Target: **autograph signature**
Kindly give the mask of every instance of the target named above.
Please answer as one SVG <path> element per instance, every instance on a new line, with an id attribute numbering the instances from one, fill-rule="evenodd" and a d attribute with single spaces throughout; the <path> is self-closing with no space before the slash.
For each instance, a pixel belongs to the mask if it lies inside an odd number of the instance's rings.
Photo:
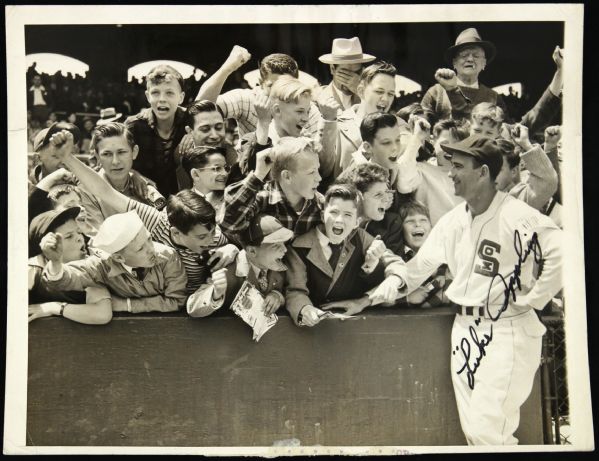
<path id="1" fill-rule="evenodd" d="M 521 289 L 521 268 L 532 252 L 536 264 L 542 264 L 542 251 L 538 240 L 538 236 L 535 231 L 523 251 L 522 241 L 518 230 L 514 230 L 514 248 L 518 256 L 518 260 L 514 267 L 514 271 L 507 282 L 505 277 L 501 273 L 496 273 L 493 277 L 490 284 L 485 307 L 487 314 L 492 321 L 497 321 L 507 309 L 511 299 L 515 302 L 517 298 L 516 291 Z M 475 374 L 482 360 L 486 355 L 486 348 L 493 339 L 493 326 L 491 323 L 489 332 L 484 334 L 481 340 L 474 325 L 469 327 L 470 338 L 463 337 L 459 344 L 451 354 L 461 351 L 464 359 L 464 365 L 456 372 L 459 374 L 466 372 L 469 387 L 474 390 L 475 378 Z M 490 291 L 494 284 L 495 278 L 499 278 L 504 287 L 504 299 L 501 307 L 495 316 L 489 311 L 489 301 Z M 478 350 L 478 356 L 471 362 L 472 345 L 470 341 L 472 341 Z M 476 326 L 480 325 L 480 319 L 475 319 Z"/>

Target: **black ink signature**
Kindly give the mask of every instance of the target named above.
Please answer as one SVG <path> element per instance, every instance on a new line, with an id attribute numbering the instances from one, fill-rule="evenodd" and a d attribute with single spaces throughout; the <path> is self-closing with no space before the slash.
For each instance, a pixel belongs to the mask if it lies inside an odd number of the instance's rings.
<path id="1" fill-rule="evenodd" d="M 495 274 L 490 283 L 485 308 L 491 320 L 496 321 L 500 318 L 502 314 L 508 307 L 511 298 L 515 302 L 517 298 L 516 293 L 516 289 L 521 290 L 521 281 L 520 277 L 522 264 L 526 261 L 528 257 L 532 252 L 534 256 L 534 261 L 539 265 L 542 261 L 542 253 L 536 232 L 534 232 L 526 247 L 526 250 L 522 254 L 522 244 L 519 231 L 515 229 L 514 234 L 514 248 L 518 257 L 518 261 L 514 267 L 514 270 L 507 284 L 505 277 L 499 273 Z M 496 278 L 500 279 L 504 286 L 504 300 L 501 308 L 498 312 L 496 316 L 492 315 L 489 309 L 489 298 L 491 289 Z"/>
<path id="2" fill-rule="evenodd" d="M 466 338 L 462 338 L 459 348 L 457 347 L 453 354 L 455 355 L 456 351 L 461 350 L 465 361 L 463 366 L 456 373 L 460 374 L 466 370 L 466 373 L 469 387 L 473 390 L 475 381 L 474 377 L 477 370 L 483 357 L 487 355 L 485 349 L 493 339 L 493 326 L 491 323 L 489 333 L 484 335 L 482 339 L 478 339 L 478 334 L 475 328 L 471 325 L 469 328 L 470 337 L 475 345 L 478 347 L 478 355 L 474 360 L 473 365 L 470 364 L 471 352 L 471 346 L 470 341 Z M 480 318 L 475 321 L 477 327 L 480 322 Z"/>
<path id="3" fill-rule="evenodd" d="M 516 294 L 516 290 L 521 290 L 521 281 L 520 277 L 522 264 L 527 260 L 531 253 L 533 254 L 535 263 L 541 264 L 542 260 L 542 252 L 537 233 L 533 233 L 531 238 L 523 252 L 521 239 L 519 231 L 515 229 L 514 234 L 514 248 L 518 256 L 518 260 L 514 267 L 514 270 L 507 283 L 505 277 L 499 273 L 494 275 L 489 286 L 489 290 L 485 306 L 486 311 L 489 317 L 493 321 L 497 321 L 507 309 L 511 298 L 515 302 L 517 298 Z M 493 339 L 493 326 L 492 323 L 488 334 L 484 334 L 483 339 L 479 340 L 477 330 L 472 326 L 469 327 L 470 337 L 473 342 L 478 348 L 478 357 L 476 357 L 473 364 L 470 364 L 471 352 L 471 345 L 469 339 L 464 337 L 461 341 L 459 347 L 456 346 L 456 350 L 452 352 L 455 356 L 456 351 L 461 351 L 465 361 L 463 366 L 456 373 L 460 374 L 466 370 L 469 388 L 474 389 L 474 376 L 478 368 L 483 357 L 486 356 L 486 348 Z M 500 309 L 495 316 L 490 313 L 489 306 L 489 298 L 491 289 L 496 278 L 500 279 L 504 286 L 504 301 Z M 480 325 L 480 319 L 475 319 L 476 326 Z"/>

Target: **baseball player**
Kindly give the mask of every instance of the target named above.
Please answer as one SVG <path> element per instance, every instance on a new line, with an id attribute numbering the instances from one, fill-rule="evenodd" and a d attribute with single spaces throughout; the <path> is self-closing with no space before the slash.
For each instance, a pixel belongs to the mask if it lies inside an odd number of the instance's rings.
<path id="1" fill-rule="evenodd" d="M 562 287 L 560 246 L 561 232 L 551 219 L 514 197 L 496 190 L 495 179 L 502 166 L 502 153 L 493 139 L 473 135 L 457 143 L 442 146 L 452 164 L 449 176 L 454 182 L 455 194 L 466 199 L 440 219 L 415 257 L 406 264 L 403 275 L 408 287 L 408 293 L 416 289 L 445 262 L 455 277 L 445 293 L 458 311 L 452 328 L 451 373 L 462 428 L 469 445 L 506 445 L 519 443 L 513 434 L 519 426 L 520 407 L 530 395 L 536 371 L 540 363 L 542 339 L 545 329 L 536 314 Z"/>

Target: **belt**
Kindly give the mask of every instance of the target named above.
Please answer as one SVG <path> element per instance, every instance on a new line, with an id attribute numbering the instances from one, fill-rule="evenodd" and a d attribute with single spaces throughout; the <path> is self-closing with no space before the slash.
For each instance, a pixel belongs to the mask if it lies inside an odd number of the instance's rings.
<path id="1" fill-rule="evenodd" d="M 481 318 L 487 317 L 486 312 L 485 306 L 463 306 L 452 303 L 452 306 L 458 315 L 463 315 L 477 317 L 483 317 Z"/>

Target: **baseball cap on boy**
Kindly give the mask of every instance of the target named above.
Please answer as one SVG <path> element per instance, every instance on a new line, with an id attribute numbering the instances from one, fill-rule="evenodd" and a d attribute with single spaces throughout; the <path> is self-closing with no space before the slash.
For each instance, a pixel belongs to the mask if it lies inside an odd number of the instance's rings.
<path id="1" fill-rule="evenodd" d="M 33 143 L 33 147 L 35 152 L 39 152 L 39 150 L 49 144 L 52 135 L 63 130 L 66 130 L 72 133 L 74 138 L 74 144 L 77 144 L 81 138 L 81 134 L 79 129 L 76 125 L 66 122 L 57 122 L 50 126 L 50 127 L 40 131 L 36 136 Z"/>
<path id="2" fill-rule="evenodd" d="M 76 206 L 64 209 L 52 210 L 40 214 L 33 218 L 29 226 L 29 251 L 31 257 L 41 253 L 40 244 L 43 237 L 47 234 L 68 221 L 77 217 L 81 208 Z"/>
<path id="3" fill-rule="evenodd" d="M 273 216 L 262 214 L 264 215 L 258 215 L 251 223 L 247 230 L 243 233 L 242 238 L 245 245 L 258 246 L 264 243 L 280 243 L 288 241 L 294 237 L 294 232 L 286 228 Z"/>

